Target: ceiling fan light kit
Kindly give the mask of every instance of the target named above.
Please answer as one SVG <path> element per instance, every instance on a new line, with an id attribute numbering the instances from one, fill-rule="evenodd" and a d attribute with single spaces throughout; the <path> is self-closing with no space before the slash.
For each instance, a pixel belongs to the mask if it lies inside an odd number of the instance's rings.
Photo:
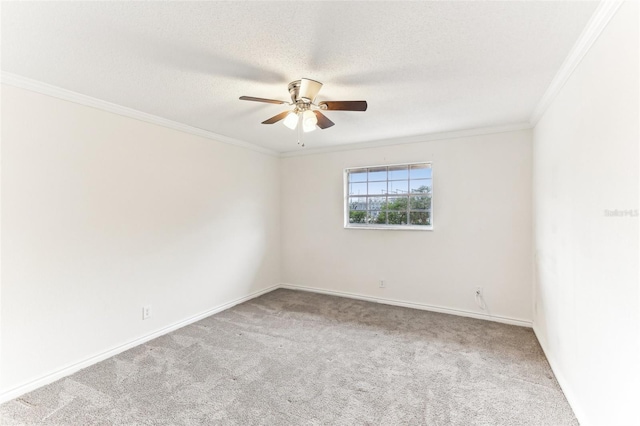
<path id="1" fill-rule="evenodd" d="M 316 126 L 321 129 L 325 129 L 335 124 L 320 111 L 330 110 L 349 111 L 366 111 L 367 107 L 367 101 L 323 101 L 315 104 L 315 100 L 323 85 L 322 83 L 311 79 L 302 78 L 289 83 L 288 88 L 291 98 L 291 102 L 247 96 L 241 96 L 240 100 L 277 104 L 287 104 L 295 108 L 290 111 L 285 111 L 262 122 L 262 124 L 272 124 L 282 120 L 284 125 L 290 129 L 294 130 L 298 128 L 299 140 L 301 131 L 308 132 L 315 130 Z"/>

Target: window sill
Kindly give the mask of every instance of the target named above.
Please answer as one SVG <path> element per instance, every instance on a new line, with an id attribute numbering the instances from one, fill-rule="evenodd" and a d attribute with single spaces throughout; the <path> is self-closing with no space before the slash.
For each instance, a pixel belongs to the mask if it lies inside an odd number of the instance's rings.
<path id="1" fill-rule="evenodd" d="M 429 226 L 397 226 L 389 225 L 391 226 L 377 225 L 378 226 L 360 225 L 362 226 L 348 224 L 343 227 L 346 229 L 353 229 L 376 230 L 384 230 L 407 231 L 434 231 L 433 225 Z"/>

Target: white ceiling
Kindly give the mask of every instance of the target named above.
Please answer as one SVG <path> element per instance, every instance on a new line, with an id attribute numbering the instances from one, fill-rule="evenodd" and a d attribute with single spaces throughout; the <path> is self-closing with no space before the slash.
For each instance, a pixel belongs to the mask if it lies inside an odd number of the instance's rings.
<path id="1" fill-rule="evenodd" d="M 281 124 L 263 125 L 259 122 L 285 110 L 286 106 L 239 101 L 241 95 L 289 100 L 286 84 L 303 76 L 325 83 L 317 100 L 368 100 L 368 112 L 326 112 L 336 126 L 306 134 L 306 146 L 312 148 L 526 122 L 597 6 L 597 2 L 574 1 L 447 2 L 236 2 L 2 2 L 2 70 L 281 152 L 297 150 L 295 133 Z"/>

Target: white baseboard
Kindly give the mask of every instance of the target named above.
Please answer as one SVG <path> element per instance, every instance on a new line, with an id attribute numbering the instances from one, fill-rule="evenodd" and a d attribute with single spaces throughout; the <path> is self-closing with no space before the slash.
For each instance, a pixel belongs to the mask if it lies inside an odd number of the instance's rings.
<path id="1" fill-rule="evenodd" d="M 540 332 L 536 326 L 535 321 L 532 327 L 535 335 L 555 376 L 568 402 L 581 426 L 588 426 L 592 423 L 588 421 L 585 413 L 578 402 L 576 397 L 567 381 L 555 361 L 555 359 L 549 351 L 545 340 L 540 338 Z"/>
<path id="2" fill-rule="evenodd" d="M 491 315 L 444 307 L 420 303 L 409 302 L 392 299 L 369 296 L 353 293 L 331 290 L 291 284 L 283 283 L 279 287 L 281 288 L 305 291 L 348 298 L 373 302 L 390 305 L 449 314 L 486 320 L 531 328 L 533 322 L 525 320 Z"/>
<path id="3" fill-rule="evenodd" d="M 139 345 L 195 322 L 249 300 L 255 298 L 279 288 L 278 284 L 265 289 L 254 292 L 248 295 L 220 305 L 201 313 L 175 323 L 146 335 L 130 341 L 126 343 L 80 361 L 69 365 L 57 370 L 31 381 L 18 386 L 4 392 L 0 393 L 0 404 L 9 401 L 38 388 L 70 375 L 78 371 Z"/>
<path id="4" fill-rule="evenodd" d="M 21 385 L 0 393 L 0 404 L 9 401 L 38 388 L 53 382 L 129 349 L 212 315 L 230 308 L 234 306 L 280 288 L 305 291 L 398 306 L 468 317 L 527 327 L 532 327 L 531 321 L 496 316 L 437 306 L 362 295 L 358 294 L 282 283 L 252 293 L 248 295 L 223 304 L 196 315 L 175 323 L 146 335 L 64 367 Z M 559 379 L 560 385 L 564 387 Z"/>

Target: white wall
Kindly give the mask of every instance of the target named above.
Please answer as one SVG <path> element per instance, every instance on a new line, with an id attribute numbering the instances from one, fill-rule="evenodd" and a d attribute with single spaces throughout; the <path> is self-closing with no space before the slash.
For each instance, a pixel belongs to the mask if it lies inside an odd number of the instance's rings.
<path id="1" fill-rule="evenodd" d="M 639 84 L 638 3 L 628 1 L 620 8 L 534 129 L 534 202 L 536 267 L 534 328 L 569 400 L 582 425 L 623 425 L 638 424 L 639 378 L 640 352 L 639 348 L 638 239 L 638 217 L 606 217 L 605 210 L 638 209 Z"/>
<path id="2" fill-rule="evenodd" d="M 83 360 L 279 282 L 280 255 L 278 158 L 206 139 L 35 93 L 2 85 L 2 257 L 1 318 L 2 348 L 0 392 L 4 392 Z M 142 306 L 152 304 L 153 318 L 142 321 Z"/>
<path id="3" fill-rule="evenodd" d="M 484 286 L 485 299 L 492 315 L 524 321 L 531 321 L 532 242 L 531 238 L 531 131 L 518 131 L 446 140 L 283 158 L 282 163 L 282 235 L 283 281 L 289 284 L 427 305 L 479 314 L 484 314 L 475 303 L 475 286 Z M 433 161 L 433 205 L 434 231 L 343 229 L 343 169 L 349 167 L 412 162 Z M 386 279 L 387 288 L 378 288 L 378 279 Z"/>

